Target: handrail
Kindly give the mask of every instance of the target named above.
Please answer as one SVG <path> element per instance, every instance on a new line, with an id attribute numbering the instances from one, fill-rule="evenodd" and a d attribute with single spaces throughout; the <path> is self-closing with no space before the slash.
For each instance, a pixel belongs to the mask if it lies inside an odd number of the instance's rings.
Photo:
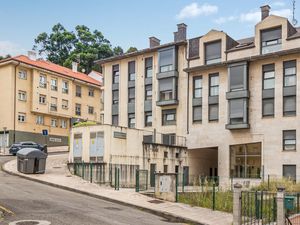
<path id="1" fill-rule="evenodd" d="M 287 214 L 285 214 L 285 224 L 288 225 L 293 225 L 289 218 Z"/>

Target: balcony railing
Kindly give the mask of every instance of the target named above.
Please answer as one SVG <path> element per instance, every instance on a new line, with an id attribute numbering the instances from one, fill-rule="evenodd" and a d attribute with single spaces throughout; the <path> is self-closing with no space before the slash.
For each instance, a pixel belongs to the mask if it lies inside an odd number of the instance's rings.
<path id="1" fill-rule="evenodd" d="M 153 143 L 156 144 L 160 144 L 168 146 L 175 146 L 186 147 L 186 137 L 182 136 L 179 136 L 175 134 L 167 134 L 158 132 L 146 131 L 145 132 L 143 137 L 143 141 L 145 144 L 149 144 Z"/>

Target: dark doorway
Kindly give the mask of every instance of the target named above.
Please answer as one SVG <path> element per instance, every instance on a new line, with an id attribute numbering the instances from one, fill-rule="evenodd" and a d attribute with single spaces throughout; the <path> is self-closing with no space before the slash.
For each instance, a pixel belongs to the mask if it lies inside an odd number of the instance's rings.
<path id="1" fill-rule="evenodd" d="M 156 164 L 150 164 L 150 186 L 153 187 L 155 186 L 155 178 Z"/>

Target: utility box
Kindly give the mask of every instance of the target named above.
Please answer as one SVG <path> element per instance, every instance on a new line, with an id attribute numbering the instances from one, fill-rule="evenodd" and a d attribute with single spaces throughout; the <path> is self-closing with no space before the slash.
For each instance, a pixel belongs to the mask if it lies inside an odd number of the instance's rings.
<path id="1" fill-rule="evenodd" d="M 285 202 L 285 208 L 288 210 L 294 210 L 294 205 L 295 197 L 293 196 L 285 196 L 284 200 Z"/>
<path id="2" fill-rule="evenodd" d="M 177 174 L 175 173 L 156 173 L 155 176 L 155 197 L 164 200 L 174 202 L 176 202 L 177 188 L 176 189 L 177 181 Z"/>
<path id="3" fill-rule="evenodd" d="M 19 172 L 27 174 L 40 174 L 45 173 L 46 162 L 47 154 L 40 150 L 33 148 L 26 148 L 19 150 L 17 153 L 17 168 Z"/>

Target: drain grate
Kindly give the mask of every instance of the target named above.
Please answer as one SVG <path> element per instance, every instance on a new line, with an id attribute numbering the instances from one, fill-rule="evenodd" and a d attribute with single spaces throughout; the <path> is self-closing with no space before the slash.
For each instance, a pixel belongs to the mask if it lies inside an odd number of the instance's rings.
<path id="1" fill-rule="evenodd" d="M 24 222 L 17 222 L 16 225 L 38 225 L 39 223 L 40 222 L 32 221 L 26 221 Z"/>
<path id="2" fill-rule="evenodd" d="M 158 204 L 164 203 L 164 201 L 158 200 L 151 200 L 147 202 L 151 203 Z"/>
<path id="3" fill-rule="evenodd" d="M 104 207 L 104 209 L 115 211 L 121 211 L 122 209 L 115 207 Z"/>

